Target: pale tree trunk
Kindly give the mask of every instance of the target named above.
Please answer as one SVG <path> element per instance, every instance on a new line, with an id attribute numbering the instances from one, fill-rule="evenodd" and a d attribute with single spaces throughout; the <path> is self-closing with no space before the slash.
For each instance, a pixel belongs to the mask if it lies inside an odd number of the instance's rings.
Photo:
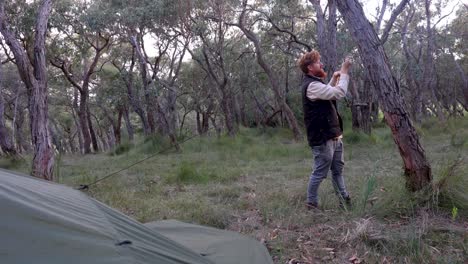
<path id="1" fill-rule="evenodd" d="M 181 102 L 181 105 L 183 109 L 183 111 L 179 111 L 182 113 L 182 117 L 178 116 L 178 120 L 180 120 L 179 124 L 178 131 L 179 136 L 182 136 L 183 134 L 185 122 L 188 114 L 189 114 L 194 110 L 192 109 L 183 104 L 185 103 Z M 197 122 L 199 121 L 197 120 L 196 120 Z M 199 131 L 198 129 L 197 132 Z M 198 119 L 198 116 L 197 117 Z"/>
<path id="2" fill-rule="evenodd" d="M 122 122 L 123 110 L 122 108 L 119 108 L 118 115 L 116 123 L 114 127 L 114 134 L 116 139 L 116 143 L 117 145 L 121 144 L 121 126 Z"/>
<path id="3" fill-rule="evenodd" d="M 108 144 L 108 142 L 106 138 L 106 134 L 101 127 L 99 128 L 100 132 L 99 136 L 100 138 L 103 150 L 106 151 L 110 150 L 110 148 Z"/>
<path id="4" fill-rule="evenodd" d="M 284 85 L 285 89 L 284 94 L 287 105 L 288 104 L 290 103 L 289 100 L 289 94 L 290 90 L 289 86 L 290 80 L 290 64 L 291 56 L 285 56 L 284 63 L 285 74 L 284 81 Z M 291 53 L 292 42 L 290 41 L 288 43 L 286 52 L 289 53 Z M 291 21 L 292 28 L 294 27 L 294 23 L 292 22 Z M 292 36 L 290 36 L 290 40 L 292 39 Z M 242 94 L 243 92 L 244 88 L 243 90 L 242 88 Z"/>
<path id="5" fill-rule="evenodd" d="M 72 106 L 72 114 L 77 131 L 77 134 L 79 146 L 79 151 L 82 155 L 84 152 L 84 140 L 82 132 L 83 131 L 82 129 L 76 113 L 78 112 L 78 90 L 75 89 L 74 92 L 74 96 Z"/>
<path id="6" fill-rule="evenodd" d="M 159 104 L 164 107 L 161 115 L 164 119 L 167 130 L 167 134 L 171 140 L 171 144 L 174 146 L 177 151 L 180 151 L 180 146 L 178 142 L 177 135 L 177 124 L 178 120 L 177 105 L 177 90 L 176 81 L 179 75 L 182 65 L 182 61 L 186 51 L 188 50 L 188 46 L 190 41 L 190 37 L 185 36 L 185 42 L 183 42 L 182 50 L 179 52 L 177 41 L 173 47 L 174 50 L 172 54 L 169 68 L 168 81 L 160 79 L 158 79 L 161 84 L 166 88 L 165 99 L 166 104 Z M 156 78 L 156 71 L 152 73 Z"/>
<path id="7" fill-rule="evenodd" d="M 83 141 L 84 153 L 87 154 L 91 153 L 91 137 L 88 125 L 87 116 L 87 96 L 88 92 L 87 91 L 85 92 L 80 92 L 80 101 L 78 113 L 79 120 L 81 131 L 82 136 L 83 134 Z"/>
<path id="8" fill-rule="evenodd" d="M 372 89 L 370 81 L 364 72 L 363 76 L 358 76 L 351 78 L 349 85 L 349 91 L 352 96 L 350 104 L 352 116 L 352 127 L 353 131 L 360 131 L 370 135 L 372 128 L 371 126 L 372 112 L 371 112 L 374 100 L 373 95 L 371 89 Z M 378 105 L 377 110 L 378 112 Z"/>
<path id="9" fill-rule="evenodd" d="M 394 140 L 398 147 L 403 160 L 408 189 L 414 191 L 419 190 L 430 184 L 432 179 L 431 172 L 431 168 L 428 162 L 423 148 L 420 143 L 418 135 L 409 118 L 403 99 L 399 93 L 399 87 L 389 65 L 387 57 L 378 37 L 371 25 L 365 16 L 362 8 L 358 1 L 354 0 L 341 0 L 337 2 L 338 4 L 338 9 L 342 15 L 349 30 L 358 47 L 361 58 L 377 91 L 380 103 L 385 115 L 385 119 L 392 132 Z"/>
<path id="10" fill-rule="evenodd" d="M 350 81 L 348 90 L 351 95 L 350 107 L 352 116 L 352 127 L 353 131 L 358 131 L 363 132 L 369 135 L 371 134 L 372 127 L 371 126 L 372 112 L 372 107 L 375 100 L 373 97 L 371 83 L 368 77 L 365 73 L 365 69 L 359 69 Z M 377 110 L 378 112 L 378 105 Z"/>
<path id="11" fill-rule="evenodd" d="M 204 60 L 206 65 L 206 70 L 211 78 L 216 84 L 221 98 L 221 109 L 223 113 L 226 128 L 229 136 L 235 136 L 237 132 L 238 128 L 234 124 L 234 116 L 232 111 L 231 98 L 232 94 L 229 88 L 228 89 L 229 83 L 228 75 L 224 67 L 224 63 L 222 59 L 214 64 L 220 65 L 218 69 L 222 72 L 222 76 L 217 76 L 214 69 L 212 68 L 212 64 L 209 58 L 204 46 L 202 50 L 204 56 Z M 219 47 L 223 45 L 222 44 L 218 45 L 218 52 L 222 52 L 222 48 Z M 205 42 L 204 40 L 205 45 L 207 45 Z"/>
<path id="12" fill-rule="evenodd" d="M 30 148 L 30 144 L 29 141 L 25 140 L 25 136 L 23 133 L 23 128 L 25 116 L 24 109 L 22 108 L 18 108 L 17 110 L 17 114 L 16 119 L 14 124 L 15 126 L 15 136 L 14 140 L 16 141 L 17 148 L 20 153 L 25 152 L 29 152 Z"/>
<path id="13" fill-rule="evenodd" d="M 218 139 L 221 136 L 221 132 L 222 130 L 220 126 L 216 123 L 216 116 L 211 116 L 210 119 L 214 128 L 215 128 L 217 135 Z"/>
<path id="14" fill-rule="evenodd" d="M 468 78 L 464 70 L 458 62 L 454 55 L 452 51 L 450 51 L 450 53 L 452 57 L 455 64 L 457 70 L 463 82 L 462 92 L 464 96 L 464 100 L 461 101 L 461 103 L 466 111 L 468 111 Z"/>
<path id="15" fill-rule="evenodd" d="M 152 91 L 151 93 L 150 88 L 152 81 L 149 75 L 149 69 L 148 71 L 147 61 L 141 49 L 140 44 L 137 37 L 137 34 L 133 34 L 135 35 L 130 36 L 130 42 L 134 49 L 138 58 L 140 69 L 140 74 L 143 86 L 144 94 L 146 109 L 146 119 L 148 120 L 148 124 L 153 135 L 156 131 L 155 115 L 158 103 L 157 98 L 153 98 Z"/>
<path id="16" fill-rule="evenodd" d="M 421 123 L 423 116 L 423 97 L 421 89 L 415 79 L 414 74 L 411 70 L 412 66 L 412 55 L 410 51 L 408 42 L 407 31 L 408 25 L 412 19 L 416 11 L 412 8 L 411 9 L 405 20 L 401 31 L 403 52 L 405 56 L 406 60 L 406 68 L 404 72 L 405 81 L 409 91 L 411 104 L 409 106 L 411 117 L 416 123 Z"/>
<path id="17" fill-rule="evenodd" d="M 327 75 L 331 77 L 337 66 L 337 48 L 336 33 L 337 29 L 336 8 L 336 0 L 328 0 L 328 19 L 325 19 L 325 15 L 320 4 L 320 0 L 309 0 L 309 2 L 313 4 L 316 14 L 317 41 L 320 53 L 321 53 L 321 60 L 324 65 L 324 69 Z"/>
<path id="18" fill-rule="evenodd" d="M 129 141 L 133 142 L 134 138 L 134 129 L 132 124 L 131 123 L 130 117 L 128 109 L 128 106 L 125 106 L 124 109 L 124 118 L 126 126 L 129 139 Z"/>
<path id="19" fill-rule="evenodd" d="M 380 34 L 381 23 L 382 23 L 385 12 L 388 4 L 388 0 L 383 0 L 382 3 L 382 7 L 381 5 L 378 11 L 378 18 L 377 22 L 375 26 L 375 30 L 377 34 Z"/>
<path id="20" fill-rule="evenodd" d="M 91 120 L 91 115 L 89 107 L 89 105 L 86 110 L 87 121 L 88 123 L 93 149 L 96 152 L 100 151 L 99 150 L 98 144 L 95 131 L 93 125 L 93 124 Z"/>
<path id="21" fill-rule="evenodd" d="M 321 55 L 321 61 L 326 62 L 327 62 L 328 59 L 327 39 L 326 24 L 325 15 L 320 4 L 320 0 L 309 0 L 309 1 L 314 7 L 316 14 L 316 26 L 317 42 Z M 324 66 L 328 67 L 327 63 Z"/>
<path id="22" fill-rule="evenodd" d="M 236 126 L 237 127 L 242 124 L 243 126 L 245 124 L 240 104 L 238 99 L 240 95 L 233 95 L 232 98 L 232 102 L 234 114 Z M 287 93 L 285 93 L 286 99 L 287 97 Z"/>
<path id="23" fill-rule="evenodd" d="M 287 49 L 282 51 L 286 55 L 284 61 L 284 89 L 281 89 L 282 96 L 287 106 L 291 104 L 289 97 L 290 87 L 291 59 L 293 51 L 297 49 L 297 47 L 293 47 L 293 43 L 299 44 L 308 51 L 313 50 L 309 44 L 302 42 L 294 32 L 295 28 L 294 16 L 290 16 L 288 20 L 290 24 L 289 28 L 284 28 L 275 22 L 273 18 L 269 14 L 264 11 L 256 10 L 255 11 L 263 14 L 274 29 L 279 32 L 289 34 L 289 39 L 287 42 Z M 243 105 L 240 112 L 239 118 L 244 126 L 250 126 L 254 124 L 261 124 L 262 126 L 269 122 L 284 126 L 287 122 L 289 126 L 289 113 L 283 111 L 280 104 L 273 109 L 274 114 L 269 117 L 265 114 L 266 118 L 262 120 L 257 111 L 254 114 L 255 121 L 251 122 L 253 120 L 247 120 L 245 113 L 245 103 Z M 319 27 L 325 23 L 319 23 L 324 20 L 324 16 L 318 15 L 317 18 L 316 29 L 319 33 L 319 35 L 324 35 L 318 31 L 325 29 L 325 26 Z M 325 60 L 327 55 L 326 50 L 320 49 L 323 54 L 322 58 Z M 322 43 L 326 43 L 326 39 L 317 38 L 317 42 Z M 243 77 L 248 79 L 250 74 L 248 72 L 249 69 L 242 70 L 248 77 Z M 242 95 L 245 99 L 245 89 L 243 89 Z M 322 47 L 326 45 L 318 44 Z M 279 107 L 279 110 L 275 109 Z"/>
<path id="24" fill-rule="evenodd" d="M 204 129 L 203 131 L 202 124 L 203 120 L 201 119 L 203 115 L 198 111 L 196 111 L 196 119 L 197 131 L 199 135 L 203 135 L 204 133 Z"/>
<path id="25" fill-rule="evenodd" d="M 14 55 L 19 73 L 26 86 L 29 99 L 29 110 L 30 118 L 31 136 L 34 147 L 34 153 L 32 169 L 32 175 L 41 178 L 48 180 L 53 180 L 54 150 L 51 141 L 51 136 L 48 127 L 47 81 L 45 46 L 45 40 L 48 20 L 52 7 L 52 0 L 43 0 L 40 5 L 35 26 L 35 32 L 33 62 L 29 60 L 26 50 L 22 47 L 20 42 L 10 30 L 4 10 L 5 0 L 0 0 L 0 30 L 7 44 Z"/>
<path id="26" fill-rule="evenodd" d="M 98 133 L 97 135 L 100 140 L 102 149 L 105 151 L 109 150 L 110 148 L 108 145 L 106 128 L 101 125 L 98 118 L 94 115 L 91 116 L 94 118 L 97 125 L 97 129 Z"/>
<path id="27" fill-rule="evenodd" d="M 327 31 L 328 53 L 327 51 L 328 60 L 327 62 L 329 67 L 327 71 L 329 77 L 333 76 L 333 73 L 338 65 L 337 54 L 337 47 L 336 34 L 337 30 L 336 7 L 336 0 L 328 0 L 328 4 L 329 16 L 327 22 Z"/>
<path id="28" fill-rule="evenodd" d="M 381 120 L 379 120 L 379 111 L 380 107 L 379 106 L 378 99 L 374 101 L 372 101 L 371 106 L 371 118 L 372 124 L 378 124 L 376 123 L 381 122 Z"/>
<path id="29" fill-rule="evenodd" d="M 95 152 L 98 151 L 98 146 L 96 137 L 91 120 L 88 103 L 89 99 L 90 85 L 91 78 L 96 72 L 97 65 L 104 52 L 110 45 L 111 37 L 104 37 L 100 32 L 92 39 L 86 39 L 91 45 L 94 50 L 94 57 L 89 65 L 87 57 L 82 60 L 82 65 L 83 73 L 81 79 L 77 79 L 71 70 L 72 68 L 66 60 L 56 57 L 50 60 L 51 64 L 61 70 L 68 81 L 73 87 L 79 91 L 80 99 L 80 104 L 77 110 L 78 113 L 80 126 L 83 138 L 83 146 L 85 154 L 91 153 L 91 143 Z M 84 36 L 84 38 L 88 38 L 88 36 Z"/>
<path id="30" fill-rule="evenodd" d="M 361 99 L 360 94 L 364 94 L 364 98 L 368 98 L 364 92 L 366 88 L 371 88 L 364 85 L 363 91 L 359 91 L 360 83 L 352 79 L 350 80 L 349 86 L 349 90 L 352 96 L 351 104 L 352 122 L 352 129 L 355 131 L 361 131 L 367 134 L 371 134 L 370 117 L 370 101 L 365 101 Z"/>
<path id="31" fill-rule="evenodd" d="M 431 0 L 425 0 L 426 27 L 427 37 L 427 44 L 425 57 L 424 64 L 423 89 L 427 89 L 431 92 L 434 108 L 437 116 L 440 120 L 444 122 L 445 118 L 442 111 L 441 104 L 436 85 L 436 78 L 437 78 L 434 59 L 433 57 L 435 46 L 435 42 L 433 30 L 431 24 L 431 15 L 430 8 Z"/>
<path id="32" fill-rule="evenodd" d="M 195 56 L 192 52 L 192 57 L 198 62 L 200 66 L 204 68 L 211 80 L 216 84 L 218 97 L 220 98 L 220 105 L 224 118 L 224 122 L 227 132 L 229 136 L 234 136 L 237 134 L 238 128 L 235 121 L 235 116 L 233 112 L 233 109 L 231 97 L 233 96 L 232 93 L 228 87 L 229 85 L 228 77 L 227 73 L 224 68 L 224 63 L 218 68 L 222 72 L 222 76 L 218 76 L 213 68 L 212 63 L 208 57 L 204 46 L 203 51 L 204 59 L 203 61 Z M 213 64 L 219 65 L 221 63 L 218 61 Z M 205 113 L 203 113 L 203 119 L 205 119 Z"/>
<path id="33" fill-rule="evenodd" d="M 371 123 L 372 115 L 371 108 L 374 103 L 377 110 L 377 120 L 378 118 L 378 105 L 377 98 L 374 99 L 374 94 L 372 88 L 372 84 L 369 78 L 366 74 L 363 84 L 360 91 L 361 97 L 362 97 L 360 102 L 361 104 L 360 110 L 362 118 L 360 123 L 362 131 L 367 134 L 371 135 Z"/>
<path id="34" fill-rule="evenodd" d="M 68 143 L 70 150 L 71 153 L 75 153 L 78 152 L 77 148 L 75 144 L 74 136 L 78 133 L 75 132 L 74 134 L 72 131 L 72 126 L 66 125 L 62 125 L 62 127 L 66 135 L 66 139 L 68 142 Z"/>
<path id="35" fill-rule="evenodd" d="M 121 78 L 123 79 L 126 85 L 129 102 L 132 108 L 135 112 L 140 118 L 145 136 L 147 136 L 151 134 L 150 126 L 148 121 L 148 117 L 143 107 L 143 103 L 134 88 L 133 72 L 135 64 L 135 47 L 133 47 L 132 52 L 132 56 L 130 66 L 127 73 L 125 65 L 120 66 L 113 62 L 114 67 L 115 67 L 119 70 Z"/>
<path id="36" fill-rule="evenodd" d="M 179 151 L 180 150 L 179 146 L 177 142 L 177 134 L 176 130 L 177 124 L 177 113 L 176 104 L 177 94 L 175 90 L 170 88 L 168 92 L 167 90 L 167 99 L 166 97 L 167 103 L 165 109 L 165 115 L 167 118 L 167 122 L 168 134 L 172 142 L 176 147 Z"/>
<path id="37" fill-rule="evenodd" d="M 402 39 L 402 45 L 407 64 L 405 71 L 405 78 L 409 91 L 411 97 L 410 102 L 411 116 L 414 121 L 419 123 L 426 117 L 432 113 L 438 115 L 439 111 L 433 106 L 440 104 L 435 98 L 434 90 L 428 86 L 434 76 L 430 76 L 427 74 L 431 71 L 436 72 L 432 68 L 421 61 L 422 58 L 427 61 L 428 52 L 423 52 L 423 43 L 416 44 L 411 42 L 410 44 L 407 36 L 408 26 L 416 12 L 416 8 L 412 5 L 410 5 L 410 9 L 406 17 L 401 31 Z M 417 49 L 414 51 L 411 49 Z"/>
<path id="38" fill-rule="evenodd" d="M 82 66 L 83 64 L 83 71 L 82 75 L 84 79 L 79 90 L 80 92 L 80 105 L 78 114 L 80 118 L 81 128 L 83 129 L 82 133 L 84 137 L 85 154 L 91 153 L 92 135 L 91 122 L 90 122 L 88 102 L 89 100 L 89 85 L 87 79 L 89 80 L 89 78 L 85 77 L 87 75 L 88 59 L 83 53 Z"/>
<path id="39" fill-rule="evenodd" d="M 17 153 L 12 143 L 12 141 L 5 122 L 4 115 L 4 101 L 3 97 L 1 79 L 2 81 L 2 72 L 0 72 L 0 147 L 3 152 L 9 156 L 13 156 L 13 157 L 17 155 Z"/>
<path id="40" fill-rule="evenodd" d="M 174 52 L 170 62 L 169 72 L 168 76 L 173 80 L 168 82 L 158 79 L 158 74 L 160 70 L 160 64 L 163 57 L 167 55 L 167 51 L 170 45 L 174 40 L 167 40 L 164 45 L 164 40 L 160 39 L 163 44 L 159 44 L 159 53 L 154 62 L 151 64 L 144 47 L 143 37 L 143 33 L 133 30 L 130 41 L 137 55 L 140 67 L 140 74 L 145 94 L 145 100 L 147 108 L 147 114 L 148 120 L 152 133 L 159 132 L 166 136 L 168 136 L 176 150 L 180 150 L 175 131 L 176 124 L 171 122 L 176 122 L 176 118 L 172 119 L 169 115 L 176 114 L 173 110 L 175 109 L 175 98 L 169 100 L 169 105 L 174 101 L 174 105 L 170 106 L 165 109 L 161 102 L 165 98 L 160 98 L 157 94 L 158 91 L 151 91 L 150 87 L 154 85 L 155 80 L 158 80 L 161 85 L 170 90 L 175 90 L 174 81 L 177 78 L 184 52 L 188 45 L 188 39 L 185 45 L 178 65 L 176 64 L 177 44 L 174 47 Z M 165 110 L 173 111 L 173 114 L 165 112 Z M 152 74 L 150 71 L 149 66 L 151 66 Z"/>
<path id="41" fill-rule="evenodd" d="M 107 144 L 109 148 L 109 149 L 113 149 L 115 146 L 116 141 L 115 140 L 115 133 L 112 126 L 109 126 L 106 132 L 105 132 L 107 139 Z"/>
<path id="42" fill-rule="evenodd" d="M 239 18 L 239 22 L 237 25 L 243 32 L 246 37 L 254 44 L 256 54 L 257 62 L 262 68 L 268 77 L 278 105 L 280 109 L 286 117 L 288 124 L 294 135 L 294 138 L 297 140 L 301 139 L 302 137 L 296 118 L 294 114 L 289 106 L 286 102 L 282 92 L 281 92 L 279 80 L 278 80 L 276 75 L 273 72 L 270 66 L 264 59 L 262 49 L 258 37 L 250 30 L 245 26 L 245 18 L 247 10 L 247 1 L 243 0 L 243 9 Z"/>
<path id="43" fill-rule="evenodd" d="M 225 117 L 225 124 L 227 129 L 230 136 L 235 136 L 237 130 L 235 124 L 235 117 L 232 111 L 233 109 L 229 99 L 225 92 L 222 92 L 221 108 Z"/>
<path id="44" fill-rule="evenodd" d="M 238 105 L 241 123 L 244 127 L 249 127 L 250 125 L 250 120 L 249 120 L 246 112 L 247 110 L 247 103 L 244 103 L 248 101 L 247 100 L 246 96 L 245 91 L 242 91 L 242 93 L 236 100 L 236 104 Z"/>
<path id="45" fill-rule="evenodd" d="M 62 133 L 58 126 L 57 122 L 53 119 L 50 119 L 48 123 L 52 125 L 49 128 L 52 138 L 52 142 L 56 149 L 58 153 L 63 153 L 67 152 L 67 146 L 66 142 L 62 140 L 64 138 Z"/>
<path id="46" fill-rule="evenodd" d="M 178 144 L 176 132 L 175 128 L 177 119 L 176 120 L 175 114 L 174 107 L 169 106 L 170 103 L 166 103 L 160 102 L 161 99 L 165 99 L 161 96 L 155 99 L 159 99 L 158 102 L 156 111 L 156 116 L 158 120 L 158 131 L 161 135 L 168 136 L 171 144 L 175 147 L 176 151 L 180 151 L 180 145 Z M 173 97 L 170 95 L 172 91 L 170 91 L 168 97 Z M 173 96 L 175 102 L 175 95 L 172 92 Z M 168 100 L 172 100 L 171 98 L 165 98 Z"/>
<path id="47" fill-rule="evenodd" d="M 392 13 L 389 20 L 387 22 L 384 29 L 380 39 L 381 39 L 382 46 L 387 40 L 391 29 L 392 29 L 393 25 L 397 18 L 404 9 L 409 2 L 411 0 L 401 0 L 399 4 L 395 8 Z M 378 27 L 379 25 L 378 31 L 380 28 L 380 24 L 384 14 L 383 13 L 385 12 L 385 8 L 382 8 L 380 16 L 382 16 L 378 19 L 380 20 Z M 384 0 L 384 4 L 386 7 L 387 1 L 387 0 Z"/>
<path id="48" fill-rule="evenodd" d="M 194 60 L 198 62 L 216 86 L 221 108 L 224 118 L 224 122 L 228 135 L 233 137 L 237 134 L 238 130 L 233 102 L 233 94 L 231 89 L 229 89 L 229 75 L 226 69 L 225 57 L 225 47 L 226 45 L 225 36 L 227 29 L 226 25 L 224 21 L 225 17 L 224 11 L 220 6 L 218 2 L 214 8 L 217 12 L 216 14 L 220 19 L 216 21 L 217 26 L 214 32 L 215 36 L 213 41 L 206 38 L 206 31 L 199 31 L 198 34 L 203 45 L 201 49 L 203 59 L 201 58 L 189 50 Z"/>
<path id="49" fill-rule="evenodd" d="M 352 96 L 351 105 L 350 105 L 352 124 L 352 130 L 355 131 L 360 131 L 360 120 L 361 120 L 359 108 L 357 107 L 356 103 L 359 100 L 357 96 L 358 96 L 356 89 L 356 85 L 355 85 L 352 80 L 349 84 L 349 90 Z"/>
<path id="50" fill-rule="evenodd" d="M 16 140 L 15 141 L 17 129 L 17 121 L 19 105 L 20 91 L 20 86 L 18 86 L 16 92 L 15 96 L 14 109 L 12 124 L 13 129 L 12 130 L 12 135 L 11 137 L 13 141 L 13 148 L 14 148 L 19 152 L 21 152 L 21 146 L 18 146 L 18 144 L 15 144 Z"/>
<path id="51" fill-rule="evenodd" d="M 266 121 L 268 117 L 268 115 L 267 111 L 260 101 L 259 101 L 257 97 L 253 91 L 249 91 L 251 92 L 252 99 L 253 99 L 258 110 L 257 112 L 256 110 L 256 125 L 266 125 Z"/>
<path id="52" fill-rule="evenodd" d="M 214 105 L 212 101 L 209 101 L 212 103 L 208 106 L 207 110 L 202 110 L 201 108 L 203 107 L 199 106 L 200 107 L 196 111 L 197 131 L 200 136 L 204 136 L 209 130 L 209 123 Z"/>
<path id="53" fill-rule="evenodd" d="M 121 127 L 122 119 L 124 112 L 124 108 L 119 106 L 119 107 L 110 113 L 109 112 L 104 106 L 100 105 L 100 107 L 102 110 L 107 119 L 111 125 L 112 130 L 114 134 L 115 144 L 117 144 L 117 145 L 121 143 Z M 117 118 L 114 118 L 113 112 L 117 112 Z"/>

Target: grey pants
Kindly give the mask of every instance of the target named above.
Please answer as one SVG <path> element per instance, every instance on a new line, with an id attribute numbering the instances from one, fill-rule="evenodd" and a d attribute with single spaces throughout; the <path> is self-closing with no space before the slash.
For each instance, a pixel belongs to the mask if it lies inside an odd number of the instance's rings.
<path id="1" fill-rule="evenodd" d="M 307 202 L 316 205 L 318 204 L 318 189 L 320 184 L 327 176 L 329 170 L 332 170 L 332 182 L 336 193 L 341 200 L 349 196 L 346 190 L 344 179 L 342 173 L 344 165 L 343 143 L 341 139 L 337 139 L 335 140 L 331 139 L 319 146 L 312 147 L 312 151 L 314 156 L 314 168 L 309 180 L 307 194 Z"/>

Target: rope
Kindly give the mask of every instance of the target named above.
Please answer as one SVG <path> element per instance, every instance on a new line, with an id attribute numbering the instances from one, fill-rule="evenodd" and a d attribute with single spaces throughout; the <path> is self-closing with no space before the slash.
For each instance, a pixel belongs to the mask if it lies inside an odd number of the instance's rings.
<path id="1" fill-rule="evenodd" d="M 175 144 L 172 144 L 168 147 L 156 153 L 136 162 L 130 165 L 111 173 L 89 184 L 82 184 L 76 189 L 79 190 L 88 190 L 90 186 L 94 185 L 119 173 L 137 165 L 158 155 L 173 148 L 174 147 L 178 144 L 180 145 L 199 136 L 199 135 L 196 134 L 192 136 L 185 139 L 184 140 Z M 260 103 L 260 105 L 265 105 L 268 101 L 272 101 L 272 99 L 267 99 Z M 254 104 L 256 105 L 246 110 L 248 111 L 258 107 L 258 104 Z M 211 127 L 211 128 L 207 130 L 207 132 L 213 130 L 211 129 L 215 129 L 215 127 Z"/>
<path id="2" fill-rule="evenodd" d="M 94 185 L 121 172 L 126 170 L 154 157 L 160 154 L 173 148 L 177 144 L 171 144 L 171 145 L 161 150 L 156 153 L 138 161 L 130 165 L 120 169 L 94 181 L 94 182 L 87 184 L 82 184 L 76 189 L 79 190 L 88 190 L 90 186 Z M 182 144 L 188 141 L 197 137 L 199 135 L 194 135 L 185 139 L 178 143 Z"/>
<path id="3" fill-rule="evenodd" d="M 130 165 L 120 169 L 94 181 L 94 182 L 87 184 L 82 184 L 77 188 L 75 189 L 80 190 L 88 190 L 90 186 L 94 185 L 119 173 L 137 165 L 158 155 L 173 148 L 174 147 L 178 144 L 180 145 L 185 143 L 199 136 L 200 135 L 196 134 L 185 139 L 180 142 L 178 142 L 175 144 L 171 144 L 170 146 L 163 149 L 154 154 L 149 156 Z M 268 99 L 263 101 L 260 105 L 264 105 L 267 102 L 272 100 Z M 258 104 L 255 104 L 255 106 L 247 110 L 251 110 L 258 106 Z M 212 130 L 216 127 L 212 127 L 205 132 L 208 132 Z"/>

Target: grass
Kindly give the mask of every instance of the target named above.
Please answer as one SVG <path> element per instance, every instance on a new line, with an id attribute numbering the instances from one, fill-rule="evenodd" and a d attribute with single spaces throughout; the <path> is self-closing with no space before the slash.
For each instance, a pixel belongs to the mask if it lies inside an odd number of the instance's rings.
<path id="1" fill-rule="evenodd" d="M 305 191 L 312 164 L 312 154 L 305 142 L 294 142 L 290 130 L 266 128 L 261 130 L 241 128 L 239 135 L 234 138 L 226 136 L 197 138 L 182 145 L 182 152 L 168 151 L 91 187 L 88 194 L 142 222 L 166 219 L 174 219 L 238 231 L 265 241 L 276 263 L 285 263 L 293 259 L 308 262 L 348 263 L 350 258 L 373 263 L 463 263 L 468 251 L 467 223 L 468 153 L 468 118 L 439 123 L 435 120 L 426 121 L 417 128 L 422 136 L 422 142 L 433 170 L 434 184 L 426 190 L 410 194 L 405 188 L 401 159 L 388 128 L 377 127 L 370 136 L 345 129 L 345 179 L 353 200 L 353 207 L 344 211 L 338 209 L 338 202 L 329 179 L 324 180 L 319 190 L 321 211 L 313 213 L 304 210 Z M 73 186 L 90 182 L 156 153 L 168 145 L 167 139 L 152 137 L 132 144 L 125 142 L 109 153 L 83 156 L 62 155 L 59 160 L 60 182 Z M 0 166 L 28 173 L 29 166 L 21 161 L 0 160 Z"/>
<path id="2" fill-rule="evenodd" d="M 27 173 L 27 168 L 24 166 L 27 165 L 28 160 L 23 160 L 16 158 L 11 157 L 7 157 L 5 158 L 1 158 L 0 161 L 0 168 L 17 171 L 21 171 Z"/>

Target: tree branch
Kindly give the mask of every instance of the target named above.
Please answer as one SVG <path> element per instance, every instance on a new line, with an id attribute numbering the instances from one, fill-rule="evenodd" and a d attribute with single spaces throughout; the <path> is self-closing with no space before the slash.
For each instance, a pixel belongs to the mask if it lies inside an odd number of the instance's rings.
<path id="1" fill-rule="evenodd" d="M 382 7 L 380 8 L 380 12 L 376 27 L 376 31 L 379 32 L 380 30 L 382 20 L 384 15 L 386 11 L 387 3 L 388 5 L 388 0 L 383 0 Z"/>
<path id="2" fill-rule="evenodd" d="M 262 14 L 266 17 L 268 22 L 279 32 L 283 33 L 287 33 L 293 40 L 293 42 L 294 42 L 305 47 L 308 50 L 306 51 L 310 51 L 312 50 L 311 46 L 299 40 L 297 36 L 292 32 L 286 29 L 282 28 L 281 28 L 275 23 L 274 22 L 271 17 L 268 16 L 265 12 L 261 11 L 256 11 Z"/>
<path id="3" fill-rule="evenodd" d="M 385 27 L 380 41 L 382 45 L 386 42 L 390 31 L 399 14 L 403 11 L 406 5 L 409 1 L 410 0 L 402 0 L 392 13 L 391 17 L 387 23 Z"/>
<path id="4" fill-rule="evenodd" d="M 33 71 L 31 62 L 28 56 L 23 48 L 21 44 L 10 30 L 5 13 L 5 1 L 0 1 L 0 31 L 4 38 L 6 43 L 9 47 L 15 57 L 16 63 L 19 73 L 27 88 L 30 89 L 33 87 L 36 82 Z"/>
<path id="5" fill-rule="evenodd" d="M 51 59 L 52 60 L 49 60 L 51 64 L 52 65 L 57 68 L 61 69 L 64 74 L 64 75 L 66 78 L 72 85 L 74 87 L 81 93 L 83 93 L 83 90 L 81 86 L 73 79 L 73 75 L 67 68 L 66 62 L 57 58 L 54 60 L 60 60 L 60 64 L 55 61 Z"/>
<path id="6" fill-rule="evenodd" d="M 439 23 L 445 18 L 450 15 L 454 12 L 456 7 L 458 6 L 456 5 L 454 5 L 450 13 L 447 14 L 443 16 L 435 23 L 434 24 L 432 27 L 433 28 L 435 28 L 438 23 Z"/>

